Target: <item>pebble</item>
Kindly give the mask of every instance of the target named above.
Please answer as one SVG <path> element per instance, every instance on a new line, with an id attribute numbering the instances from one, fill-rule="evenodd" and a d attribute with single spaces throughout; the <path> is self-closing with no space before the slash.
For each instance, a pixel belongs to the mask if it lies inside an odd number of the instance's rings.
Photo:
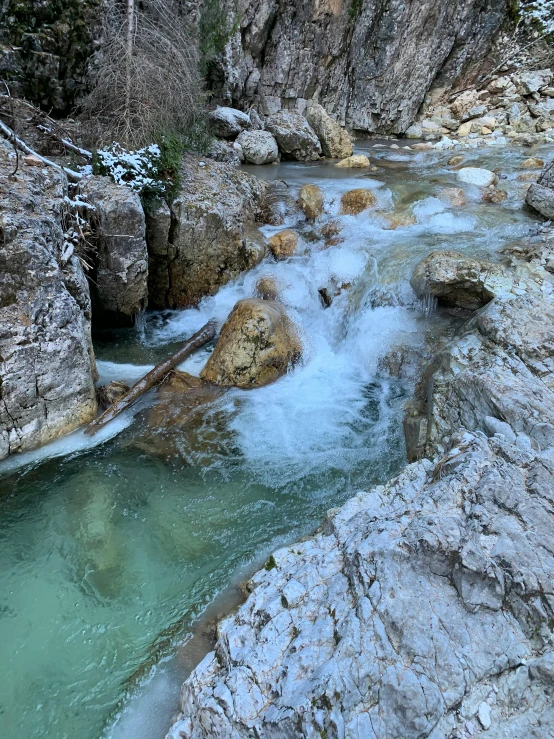
<path id="1" fill-rule="evenodd" d="M 480 723 L 484 730 L 490 729 L 491 723 L 490 706 L 486 702 L 482 702 L 479 707 L 478 712 L 478 718 Z"/>

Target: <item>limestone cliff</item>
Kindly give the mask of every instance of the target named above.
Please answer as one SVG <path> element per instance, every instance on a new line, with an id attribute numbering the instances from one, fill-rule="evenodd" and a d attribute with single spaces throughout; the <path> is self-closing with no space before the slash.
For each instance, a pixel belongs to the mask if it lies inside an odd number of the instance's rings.
<path id="1" fill-rule="evenodd" d="M 308 100 L 317 100 L 342 123 L 353 129 L 369 132 L 402 133 L 412 123 L 431 86 L 443 87 L 453 82 L 472 64 L 484 57 L 506 14 L 507 0 L 453 0 L 447 3 L 435 0 L 239 0 L 235 10 L 229 10 L 228 29 L 235 29 L 212 68 L 210 83 L 220 101 L 242 107 L 257 104 L 261 112 L 273 113 L 283 108 L 296 108 L 302 112 Z"/>

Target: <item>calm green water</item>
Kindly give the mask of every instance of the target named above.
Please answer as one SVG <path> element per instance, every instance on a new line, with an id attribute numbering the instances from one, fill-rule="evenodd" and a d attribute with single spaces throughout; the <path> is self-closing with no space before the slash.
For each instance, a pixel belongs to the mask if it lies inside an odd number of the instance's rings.
<path id="1" fill-rule="evenodd" d="M 399 345 L 421 349 L 425 341 L 447 335 L 462 319 L 442 314 L 425 315 L 411 293 L 407 280 L 415 263 L 434 248 L 451 248 L 491 256 L 527 231 L 533 220 L 521 209 L 522 195 L 514 176 L 525 151 L 474 154 L 472 163 L 506 167 L 509 198 L 502 206 L 482 206 L 470 188 L 465 209 L 448 208 L 436 197 L 439 187 L 456 185 L 455 175 L 446 166 L 447 155 L 387 154 L 389 166 L 369 177 L 324 166 L 285 165 L 256 169 L 257 174 L 289 181 L 293 192 L 303 182 L 319 182 L 327 194 L 329 212 L 337 212 L 340 193 L 360 185 L 374 188 L 381 211 L 410 202 L 418 221 L 410 227 L 386 231 L 381 216 L 371 213 L 345 219 L 343 244 L 324 251 L 320 242 L 304 241 L 299 256 L 279 264 L 268 260 L 195 310 L 148 315 L 140 332 L 121 332 L 97 338 L 98 365 L 104 378 L 135 380 L 213 314 L 223 320 L 238 299 L 253 294 L 259 276 L 274 276 L 279 283 L 283 301 L 305 340 L 304 363 L 271 387 L 249 392 L 231 391 L 207 404 L 186 421 L 167 428 L 152 420 L 153 395 L 115 429 L 120 432 L 92 447 L 80 431 L 46 450 L 50 459 L 22 458 L 19 468 L 11 461 L 0 465 L 0 732 L 2 739 L 95 739 L 110 734 L 124 698 L 159 659 L 173 652 L 195 618 L 236 575 L 278 546 L 315 529 L 327 508 L 340 504 L 355 491 L 392 476 L 405 462 L 401 425 L 402 407 L 411 390 L 411 380 L 389 378 L 380 368 L 381 357 Z M 156 733 L 134 726 L 133 739 L 163 737 L 169 721 L 167 707 L 160 712 Z M 352 284 L 325 310 L 317 289 L 328 284 Z M 210 352 L 206 349 L 185 366 L 197 373 Z M 171 707 L 177 707 L 179 668 L 175 667 Z"/>

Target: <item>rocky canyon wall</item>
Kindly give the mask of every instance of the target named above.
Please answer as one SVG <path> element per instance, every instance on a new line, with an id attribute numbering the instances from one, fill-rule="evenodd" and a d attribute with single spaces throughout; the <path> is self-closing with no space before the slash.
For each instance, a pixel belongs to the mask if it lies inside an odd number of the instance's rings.
<path id="1" fill-rule="evenodd" d="M 210 83 L 219 102 L 244 108 L 256 104 L 262 113 L 273 113 L 283 108 L 303 111 L 308 100 L 317 100 L 340 122 L 352 129 L 368 132 L 403 133 L 412 123 L 430 88 L 448 86 L 486 56 L 490 44 L 507 14 L 507 0 L 303 0 L 239 0 L 235 8 L 230 1 L 227 26 L 232 32 L 223 52 L 211 66 Z"/>

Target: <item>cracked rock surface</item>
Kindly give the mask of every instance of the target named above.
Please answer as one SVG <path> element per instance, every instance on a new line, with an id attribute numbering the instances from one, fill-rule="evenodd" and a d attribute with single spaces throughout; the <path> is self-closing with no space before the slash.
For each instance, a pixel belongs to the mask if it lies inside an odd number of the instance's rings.
<path id="1" fill-rule="evenodd" d="M 96 371 L 90 335 L 91 308 L 87 281 L 75 254 L 66 263 L 62 257 L 63 244 L 62 211 L 66 189 L 65 177 L 54 170 L 22 164 L 14 179 L 7 176 L 15 169 L 11 145 L 0 141 L 0 459 L 16 451 L 24 451 L 40 446 L 95 418 L 97 407 L 93 379 Z"/>

